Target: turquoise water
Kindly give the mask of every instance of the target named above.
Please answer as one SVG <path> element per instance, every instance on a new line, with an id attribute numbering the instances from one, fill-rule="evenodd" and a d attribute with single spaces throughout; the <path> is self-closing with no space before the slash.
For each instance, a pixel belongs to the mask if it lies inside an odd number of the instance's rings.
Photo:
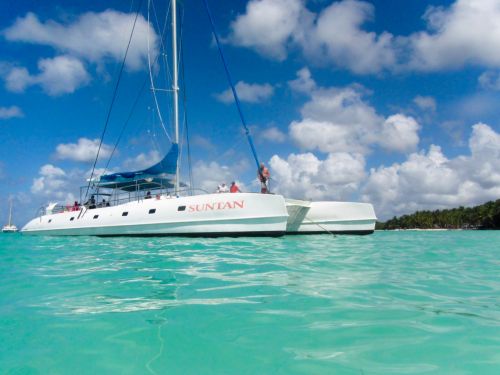
<path id="1" fill-rule="evenodd" d="M 378 232 L 370 236 L 295 236 L 275 239 L 243 238 L 239 239 L 121 238 L 114 239 L 29 237 L 20 235 L 0 235 L 0 374 L 500 374 L 500 232 Z"/>

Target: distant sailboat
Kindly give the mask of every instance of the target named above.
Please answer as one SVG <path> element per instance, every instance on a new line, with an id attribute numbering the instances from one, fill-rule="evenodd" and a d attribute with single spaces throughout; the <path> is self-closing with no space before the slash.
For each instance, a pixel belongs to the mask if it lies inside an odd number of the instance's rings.
<path id="1" fill-rule="evenodd" d="M 9 219 L 7 224 L 2 228 L 2 232 L 5 233 L 13 233 L 18 231 L 18 228 L 13 224 L 12 223 L 12 200 L 10 200 Z"/>

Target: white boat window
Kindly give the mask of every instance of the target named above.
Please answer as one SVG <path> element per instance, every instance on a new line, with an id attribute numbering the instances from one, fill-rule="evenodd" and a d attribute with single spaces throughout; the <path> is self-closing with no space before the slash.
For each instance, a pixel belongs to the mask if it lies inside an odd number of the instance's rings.
<path id="1" fill-rule="evenodd" d="M 99 216 L 100 215 L 94 215 L 93 219 L 97 219 Z"/>
<path id="2" fill-rule="evenodd" d="M 128 216 L 128 212 L 122 212 L 122 216 Z"/>
<path id="3" fill-rule="evenodd" d="M 50 219 L 49 218 L 48 223 L 51 223 L 52 221 L 52 219 Z"/>
<path id="4" fill-rule="evenodd" d="M 149 212 L 149 214 L 154 214 L 156 211 L 156 209 L 150 209 Z"/>
<path id="5" fill-rule="evenodd" d="M 186 207 L 187 206 L 179 206 L 178 209 L 178 211 L 185 211 Z"/>
<path id="6" fill-rule="evenodd" d="M 70 221 L 73 221 L 74 219 L 74 217 L 72 217 L 71 216 Z"/>

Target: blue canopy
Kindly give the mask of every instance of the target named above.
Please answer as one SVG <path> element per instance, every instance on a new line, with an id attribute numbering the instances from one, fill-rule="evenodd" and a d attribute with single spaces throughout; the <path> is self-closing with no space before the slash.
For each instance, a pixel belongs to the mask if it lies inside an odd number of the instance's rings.
<path id="1" fill-rule="evenodd" d="M 154 165 L 146 169 L 132 172 L 121 172 L 100 176 L 100 182 L 124 182 L 147 178 L 165 174 L 175 174 L 176 172 L 179 149 L 178 148 L 178 144 L 173 143 L 169 151 L 163 159 Z"/>

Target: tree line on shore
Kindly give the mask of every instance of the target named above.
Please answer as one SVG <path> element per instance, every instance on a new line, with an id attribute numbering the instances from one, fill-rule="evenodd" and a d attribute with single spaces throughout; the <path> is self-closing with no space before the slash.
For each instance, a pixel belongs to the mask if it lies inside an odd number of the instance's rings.
<path id="1" fill-rule="evenodd" d="M 490 201 L 481 205 L 473 207 L 462 207 L 457 208 L 431 211 L 418 211 L 410 215 L 404 215 L 399 217 L 395 217 L 385 222 L 377 222 L 376 229 L 383 229 L 387 230 L 398 229 L 500 229 L 500 199 L 494 201 Z"/>

